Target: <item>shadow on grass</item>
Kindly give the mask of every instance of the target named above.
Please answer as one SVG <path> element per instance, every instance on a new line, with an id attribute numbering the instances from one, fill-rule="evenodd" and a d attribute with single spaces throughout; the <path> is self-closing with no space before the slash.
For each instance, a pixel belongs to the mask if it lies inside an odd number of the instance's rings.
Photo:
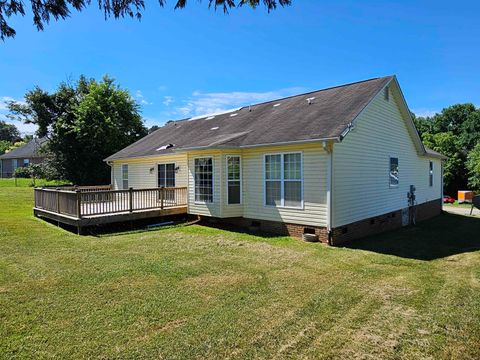
<path id="1" fill-rule="evenodd" d="M 420 223 L 414 227 L 410 227 L 353 241 L 349 244 L 345 244 L 344 247 L 354 249 L 359 249 L 384 254 L 393 255 L 405 258 L 424 260 L 432 260 L 446 257 L 457 254 L 476 251 L 480 250 L 480 219 L 476 218 L 446 213 L 431 219 Z"/>

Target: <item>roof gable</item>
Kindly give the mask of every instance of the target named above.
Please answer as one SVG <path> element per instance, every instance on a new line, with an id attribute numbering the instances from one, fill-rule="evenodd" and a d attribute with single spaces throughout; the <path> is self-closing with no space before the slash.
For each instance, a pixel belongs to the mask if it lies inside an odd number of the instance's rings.
<path id="1" fill-rule="evenodd" d="M 388 76 L 334 87 L 240 108 L 236 110 L 213 116 L 208 116 L 171 122 L 156 131 L 106 159 L 107 161 L 135 157 L 145 157 L 159 155 L 188 149 L 241 147 L 332 139 L 339 139 L 342 133 L 348 126 L 378 93 L 394 77 Z M 167 149 L 158 149 L 168 144 L 175 144 Z"/>
<path id="2" fill-rule="evenodd" d="M 34 138 L 29 142 L 11 151 L 0 156 L 0 159 L 5 159 L 26 158 L 35 158 L 44 157 L 39 152 L 41 146 L 48 141 L 46 137 L 41 138 Z"/>

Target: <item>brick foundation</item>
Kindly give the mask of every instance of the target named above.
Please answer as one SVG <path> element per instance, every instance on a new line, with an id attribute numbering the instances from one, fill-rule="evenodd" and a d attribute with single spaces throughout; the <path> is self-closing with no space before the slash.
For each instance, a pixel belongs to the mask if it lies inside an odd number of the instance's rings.
<path id="1" fill-rule="evenodd" d="M 217 218 L 201 217 L 202 221 L 212 224 L 212 223 L 222 225 L 229 225 L 234 227 L 248 229 L 252 231 L 255 231 L 301 238 L 304 232 L 314 233 L 319 236 L 319 241 L 326 243 L 328 242 L 328 233 L 326 227 L 320 227 L 303 225 L 256 219 L 242 218 Z"/>
<path id="2" fill-rule="evenodd" d="M 351 223 L 347 225 L 332 229 L 332 235 L 331 244 L 335 246 L 353 240 L 372 235 L 395 229 L 402 227 L 402 210 L 398 210 L 393 212 Z M 442 202 L 440 198 L 432 201 L 417 205 L 416 212 L 416 221 L 419 222 L 433 217 L 440 214 L 442 210 Z"/>
<path id="3" fill-rule="evenodd" d="M 310 233 L 314 232 L 322 243 L 328 243 L 335 246 L 353 240 L 402 227 L 402 209 L 396 211 L 366 219 L 343 226 L 332 229 L 331 238 L 329 242 L 327 229 L 324 227 L 320 227 L 263 220 L 243 218 L 214 218 L 201 216 L 200 218 L 204 223 L 218 225 L 222 227 L 232 227 L 248 229 L 252 231 L 256 231 L 300 238 L 305 232 Z M 442 210 L 442 203 L 440 198 L 417 206 L 416 217 L 417 221 L 425 220 L 440 214 Z"/>

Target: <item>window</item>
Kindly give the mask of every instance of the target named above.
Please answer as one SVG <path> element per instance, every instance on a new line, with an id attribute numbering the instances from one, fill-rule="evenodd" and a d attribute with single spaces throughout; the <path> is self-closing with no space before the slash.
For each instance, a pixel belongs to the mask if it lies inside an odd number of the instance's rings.
<path id="1" fill-rule="evenodd" d="M 28 167 L 30 163 L 29 159 L 24 159 L 23 162 L 23 167 Z"/>
<path id="2" fill-rule="evenodd" d="M 433 162 L 431 161 L 429 161 L 429 186 L 432 187 L 433 185 Z"/>
<path id="3" fill-rule="evenodd" d="M 389 182 L 391 187 L 395 187 L 399 185 L 399 163 L 398 158 L 392 157 L 390 157 L 390 163 L 389 178 Z"/>
<path id="4" fill-rule="evenodd" d="M 384 99 L 387 101 L 389 101 L 389 87 L 387 87 L 389 86 L 385 87 L 384 92 Z"/>
<path id="5" fill-rule="evenodd" d="M 303 193 L 302 189 L 303 185 L 302 172 L 302 153 L 289 153 L 287 154 L 279 154 L 265 155 L 265 205 L 272 206 L 302 207 L 303 203 Z"/>
<path id="6" fill-rule="evenodd" d="M 17 159 L 13 159 L 12 162 L 12 168 L 14 172 L 18 167 L 18 161 Z"/>
<path id="7" fill-rule="evenodd" d="M 129 184 L 128 180 L 129 176 L 128 171 L 128 164 L 122 164 L 122 188 L 125 190 L 129 188 Z"/>
<path id="8" fill-rule="evenodd" d="M 159 164 L 158 167 L 158 187 L 175 187 L 175 164 L 173 163 L 169 163 L 167 164 Z"/>
<path id="9" fill-rule="evenodd" d="M 227 156 L 227 204 L 241 204 L 241 163 L 240 156 Z"/>
<path id="10" fill-rule="evenodd" d="M 205 202 L 209 203 L 213 202 L 213 158 L 197 158 L 194 160 L 195 182 L 195 202 Z"/>

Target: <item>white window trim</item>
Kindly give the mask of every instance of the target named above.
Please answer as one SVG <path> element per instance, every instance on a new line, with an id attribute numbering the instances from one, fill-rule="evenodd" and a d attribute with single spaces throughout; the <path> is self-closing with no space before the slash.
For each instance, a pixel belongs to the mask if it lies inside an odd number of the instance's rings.
<path id="1" fill-rule="evenodd" d="M 171 161 L 169 162 L 160 162 L 156 163 L 155 175 L 156 177 L 155 182 L 157 186 L 158 187 L 159 187 L 158 180 L 159 179 L 158 175 L 158 169 L 159 165 L 175 164 L 174 165 L 174 171 L 175 177 L 174 181 L 175 181 L 174 187 L 176 187 L 177 183 L 177 179 L 176 172 L 177 165 L 176 162 Z"/>
<path id="2" fill-rule="evenodd" d="M 237 155 L 233 154 L 231 155 L 226 155 L 225 157 L 226 179 L 226 205 L 231 206 L 238 206 L 243 204 L 243 187 L 242 166 L 242 159 L 241 155 Z M 240 172 L 239 176 L 240 176 L 239 180 L 240 184 L 240 202 L 237 204 L 231 204 L 229 203 L 228 192 L 228 186 L 230 181 L 228 178 L 228 159 L 233 157 L 238 157 L 240 161 Z M 237 180 L 233 180 L 231 181 L 235 181 Z"/>
<path id="3" fill-rule="evenodd" d="M 194 204 L 199 205 L 204 205 L 211 204 L 215 203 L 215 161 L 214 156 L 210 155 L 205 155 L 207 156 L 199 156 L 193 157 L 193 175 L 194 185 L 193 192 Z M 211 202 L 201 201 L 197 201 L 195 192 L 196 190 L 196 177 L 195 160 L 198 159 L 206 159 L 204 158 L 211 159 L 212 161 L 212 200 Z"/>
<path id="4" fill-rule="evenodd" d="M 130 188 L 130 184 L 129 177 L 130 173 L 129 164 L 121 164 L 121 178 L 122 182 L 121 186 L 122 190 L 127 190 Z M 126 166 L 127 166 L 127 185 L 128 183 L 127 189 L 124 188 L 123 184 L 125 179 L 124 178 L 124 174 L 123 167 Z"/>
<path id="5" fill-rule="evenodd" d="M 304 210 L 304 176 L 303 172 L 304 166 L 304 157 L 302 151 L 287 151 L 285 152 L 281 152 L 267 153 L 263 154 L 263 189 L 264 187 L 263 196 L 263 203 L 265 208 L 282 208 L 289 209 Z M 285 206 L 284 191 L 284 181 L 285 183 L 284 174 L 284 154 L 301 154 L 301 170 L 300 168 L 301 179 L 296 181 L 300 181 L 301 185 L 301 202 L 300 206 Z M 281 205 L 266 205 L 266 171 L 265 169 L 266 157 L 270 155 L 281 155 L 281 179 L 280 177 L 281 185 Z"/>
<path id="6" fill-rule="evenodd" d="M 398 184 L 391 184 L 390 174 L 391 168 L 391 159 L 393 158 L 397 159 L 397 165 L 399 170 L 400 168 L 400 163 L 399 158 L 400 157 L 391 155 L 388 160 L 388 171 L 387 176 L 388 174 L 388 180 L 389 188 L 394 188 L 392 189 L 399 188 L 400 182 L 400 176 L 398 179 Z M 397 172 L 400 173 L 400 171 Z"/>

